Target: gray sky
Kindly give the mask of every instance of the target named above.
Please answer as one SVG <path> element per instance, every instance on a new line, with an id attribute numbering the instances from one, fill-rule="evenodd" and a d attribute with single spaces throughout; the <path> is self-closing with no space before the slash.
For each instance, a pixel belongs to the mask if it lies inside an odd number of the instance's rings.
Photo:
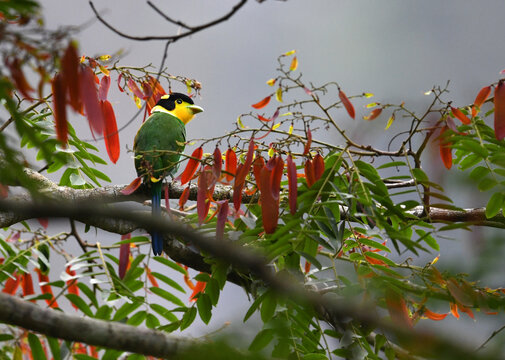
<path id="1" fill-rule="evenodd" d="M 262 4 L 251 1 L 229 21 L 176 43 L 169 50 L 167 65 L 170 73 L 198 79 L 203 85 L 201 97 L 195 101 L 206 109 L 187 128 L 189 139 L 219 135 L 232 128 L 238 115 L 251 110 L 251 105 L 272 91 L 264 82 L 275 75 L 277 56 L 291 49 L 297 49 L 300 70 L 304 75 L 305 81 L 317 84 L 336 80 L 348 95 L 365 91 L 374 93 L 376 101 L 395 103 L 406 101 L 406 105 L 419 111 L 431 100 L 422 94 L 436 85 L 443 85 L 450 79 L 451 97 L 457 106 L 471 103 L 480 88 L 497 80 L 505 64 L 505 42 L 504 1 L 441 0 L 359 0 L 290 0 L 286 2 L 269 0 Z M 112 33 L 96 21 L 78 35 L 81 51 L 88 55 L 98 55 L 124 49 L 127 54 L 121 62 L 125 65 L 159 64 L 164 44 L 160 42 L 141 43 L 125 40 Z M 132 35 L 162 35 L 176 32 L 177 28 L 168 24 L 141 0 L 95 1 L 96 8 L 117 28 Z M 200 24 L 228 11 L 235 1 L 174 1 L 154 2 L 171 15 L 190 24 Z M 41 0 L 48 27 L 82 24 L 94 18 L 87 1 Z M 122 154 L 118 163 L 100 169 L 111 177 L 113 183 L 129 183 L 135 175 L 133 162 L 125 147 L 132 147 L 133 139 L 141 119 L 121 133 Z M 383 130 L 387 118 L 381 118 L 371 125 L 360 118 L 368 112 L 357 102 L 357 118 L 353 123 L 344 116 L 340 120 L 354 138 L 365 143 L 373 140 L 382 142 L 391 135 Z M 113 86 L 110 94 L 120 126 L 128 121 L 136 109 L 132 101 Z M 223 297 L 226 312 L 213 321 L 216 327 L 230 319 L 230 315 L 244 307 L 238 303 L 245 299 L 240 291 L 233 290 Z M 74 125 L 89 136 L 89 130 L 83 118 L 74 118 Z M 481 325 L 464 319 L 455 324 L 470 326 L 470 331 L 478 331 Z M 174 90 L 184 92 L 185 88 L 175 86 Z M 108 158 L 100 142 L 103 157 Z"/>

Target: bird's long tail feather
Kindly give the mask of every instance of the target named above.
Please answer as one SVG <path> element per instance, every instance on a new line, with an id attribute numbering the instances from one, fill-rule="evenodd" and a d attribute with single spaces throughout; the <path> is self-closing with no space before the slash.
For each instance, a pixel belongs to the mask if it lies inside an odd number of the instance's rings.
<path id="1" fill-rule="evenodd" d="M 152 197 L 152 215 L 157 216 L 161 215 L 161 202 L 162 182 L 160 181 L 155 183 L 152 183 L 151 187 Z M 152 246 L 154 255 L 161 255 L 163 250 L 163 238 L 161 234 L 157 231 L 151 231 L 152 242 Z"/>

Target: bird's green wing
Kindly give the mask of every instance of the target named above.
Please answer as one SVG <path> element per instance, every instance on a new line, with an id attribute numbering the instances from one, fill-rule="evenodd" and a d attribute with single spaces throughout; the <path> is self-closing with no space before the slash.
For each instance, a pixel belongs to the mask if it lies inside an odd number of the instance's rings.
<path id="1" fill-rule="evenodd" d="M 161 112 L 155 112 L 146 120 L 139 130 L 134 141 L 135 165 L 138 176 L 148 180 L 152 177 L 162 179 L 169 175 L 173 175 L 177 170 L 181 153 L 184 151 L 186 138 L 185 127 L 183 123 L 177 118 L 169 114 Z"/>

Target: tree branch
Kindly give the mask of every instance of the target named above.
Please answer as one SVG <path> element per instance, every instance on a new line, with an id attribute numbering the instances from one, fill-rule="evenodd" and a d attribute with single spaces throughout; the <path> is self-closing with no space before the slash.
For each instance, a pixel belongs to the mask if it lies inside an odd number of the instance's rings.
<path id="1" fill-rule="evenodd" d="M 57 338 L 72 341 L 82 342 L 87 344 L 147 355 L 165 358 L 172 356 L 191 343 L 187 340 L 173 337 L 163 332 L 135 327 L 117 322 L 104 321 L 88 318 L 83 318 L 50 309 L 44 309 L 32 303 L 4 293 L 0 293 L 0 321 Z"/>
<path id="2" fill-rule="evenodd" d="M 208 23 L 197 26 L 190 27 L 186 25 L 182 25 L 181 21 L 176 21 L 171 19 L 167 21 L 177 24 L 189 30 L 178 35 L 160 36 L 135 36 L 129 35 L 120 31 L 103 19 L 95 7 L 92 1 L 88 2 L 97 19 L 109 29 L 113 32 L 122 37 L 132 40 L 140 41 L 161 40 L 169 40 L 173 42 L 196 33 L 216 25 L 227 20 L 233 16 L 238 10 L 244 6 L 247 0 L 242 0 L 237 4 L 225 15 Z M 166 15 L 160 12 L 160 14 L 166 18 Z"/>

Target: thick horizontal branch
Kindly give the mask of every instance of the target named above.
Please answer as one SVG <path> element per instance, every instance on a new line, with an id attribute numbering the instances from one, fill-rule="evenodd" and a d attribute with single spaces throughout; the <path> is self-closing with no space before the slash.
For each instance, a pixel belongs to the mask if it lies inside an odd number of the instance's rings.
<path id="1" fill-rule="evenodd" d="M 453 359 L 466 358 L 472 352 L 461 344 L 456 344 L 439 335 L 432 334 L 414 329 L 403 328 L 381 318 L 374 312 L 369 310 L 365 304 L 361 305 L 349 302 L 332 294 L 321 295 L 307 290 L 287 274 L 273 272 L 271 267 L 267 264 L 264 257 L 225 239 L 219 241 L 214 238 L 207 237 L 179 223 L 153 217 L 135 214 L 121 209 L 112 209 L 88 203 L 78 205 L 61 203 L 37 204 L 30 203 L 26 204 L 14 203 L 10 201 L 0 201 L 0 211 L 9 210 L 33 218 L 45 216 L 76 219 L 88 216 L 95 216 L 107 218 L 118 218 L 129 222 L 136 223 L 143 228 L 175 236 L 205 252 L 255 276 L 280 295 L 286 296 L 301 304 L 308 304 L 322 314 L 334 325 L 344 324 L 351 318 L 364 325 L 373 326 L 388 332 L 393 332 L 402 339 L 427 355 L 432 356 L 436 354 L 441 358 Z M 421 350 L 413 343 L 426 344 Z M 17 308 L 9 308 L 9 313 L 17 313 Z M 105 346 L 118 348 L 120 344 L 109 344 Z M 492 358 L 480 354 L 474 358 Z M 5 314 L 1 316 L 8 322 L 10 318 Z M 0 307 L 0 313 L 4 311 L 5 307 Z M 39 332 L 46 333 L 44 327 Z"/>
<path id="2" fill-rule="evenodd" d="M 45 309 L 16 297 L 0 292 L 0 321 L 8 324 L 17 326 L 53 337 L 76 342 L 81 342 L 92 345 L 158 357 L 167 358 L 172 356 L 191 343 L 183 338 L 176 338 L 160 331 L 139 328 L 117 322 L 105 321 L 75 316 L 51 309 Z"/>

